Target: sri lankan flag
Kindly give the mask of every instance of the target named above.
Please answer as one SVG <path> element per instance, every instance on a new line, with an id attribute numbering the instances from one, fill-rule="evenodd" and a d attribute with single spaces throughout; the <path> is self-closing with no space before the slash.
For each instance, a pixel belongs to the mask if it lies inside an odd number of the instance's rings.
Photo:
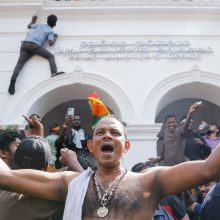
<path id="1" fill-rule="evenodd" d="M 98 95 L 94 92 L 90 94 L 89 94 L 87 98 L 92 112 L 93 119 L 92 124 L 92 128 L 94 128 L 97 123 L 101 118 L 105 116 L 110 115 L 110 113 L 108 109 L 103 102 L 99 99 Z"/>

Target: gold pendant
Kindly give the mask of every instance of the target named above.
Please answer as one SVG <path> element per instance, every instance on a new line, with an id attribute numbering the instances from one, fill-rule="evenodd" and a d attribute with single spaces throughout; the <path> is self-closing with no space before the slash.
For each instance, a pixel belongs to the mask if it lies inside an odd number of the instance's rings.
<path id="1" fill-rule="evenodd" d="M 109 211 L 108 212 L 108 208 L 104 206 L 100 207 L 97 211 L 97 216 L 101 218 L 103 218 L 107 216 Z"/>

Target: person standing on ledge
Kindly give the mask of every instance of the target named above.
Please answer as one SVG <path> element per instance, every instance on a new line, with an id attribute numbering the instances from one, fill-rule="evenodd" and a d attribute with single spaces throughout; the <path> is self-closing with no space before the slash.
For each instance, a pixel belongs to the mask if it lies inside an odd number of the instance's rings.
<path id="1" fill-rule="evenodd" d="M 57 18 L 55 15 L 49 15 L 47 18 L 47 24 L 37 23 L 36 25 L 37 16 L 33 16 L 31 21 L 28 25 L 28 28 L 33 30 L 32 32 L 28 34 L 24 41 L 22 43 L 20 50 L 20 55 L 17 63 L 14 69 L 11 79 L 8 91 L 11 96 L 15 93 L 15 86 L 16 80 L 21 70 L 28 59 L 34 55 L 38 55 L 47 59 L 49 62 L 51 72 L 51 76 L 59 75 L 60 74 L 65 73 L 63 72 L 57 72 L 57 68 L 54 55 L 44 48 L 43 47 L 44 44 L 48 41 L 49 46 L 53 46 L 55 43 L 58 36 L 58 35 L 53 32 L 53 27 L 55 27 L 56 26 Z"/>

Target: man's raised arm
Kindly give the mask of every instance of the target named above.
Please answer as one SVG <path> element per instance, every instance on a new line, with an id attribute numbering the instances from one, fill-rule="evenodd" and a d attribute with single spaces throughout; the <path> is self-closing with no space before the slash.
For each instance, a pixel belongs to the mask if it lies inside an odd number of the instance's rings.
<path id="1" fill-rule="evenodd" d="M 45 199 L 57 201 L 65 201 L 68 187 L 68 183 L 75 177 L 79 175 L 79 173 L 68 171 L 53 173 L 49 173 L 47 172 L 28 169 L 14 170 L 10 170 L 6 164 L 0 158 L 0 188 L 5 190 L 12 191 L 20 193 Z"/>
<path id="2" fill-rule="evenodd" d="M 37 16 L 35 14 L 33 17 L 32 15 L 32 20 L 31 21 L 28 25 L 27 27 L 30 29 L 32 24 L 35 24 L 37 19 Z"/>
<path id="3" fill-rule="evenodd" d="M 84 170 L 82 166 L 80 164 L 77 159 L 77 156 L 75 152 L 66 148 L 64 148 L 60 150 L 61 154 L 61 155 L 59 159 L 61 162 L 63 166 L 67 166 L 69 170 L 77 172 L 83 172 Z"/>
<path id="4" fill-rule="evenodd" d="M 200 185 L 214 180 L 218 180 L 220 177 L 220 144 L 216 149 L 206 160 L 185 162 L 181 164 L 171 167 L 159 167 L 155 169 L 155 178 L 160 189 L 160 196 L 163 197 L 167 195 L 173 194 L 185 191 L 196 186 L 196 185 Z"/>
<path id="5" fill-rule="evenodd" d="M 200 104 L 199 102 L 196 102 L 190 106 L 185 122 L 182 124 L 181 129 L 182 134 L 186 135 L 185 134 L 187 133 L 189 124 L 190 124 L 191 118 L 193 113 L 199 108 Z"/>

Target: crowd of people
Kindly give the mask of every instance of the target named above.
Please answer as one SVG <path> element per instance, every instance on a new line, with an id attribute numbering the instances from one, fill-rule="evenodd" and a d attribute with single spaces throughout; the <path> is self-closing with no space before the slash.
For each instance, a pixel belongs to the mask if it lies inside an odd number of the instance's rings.
<path id="1" fill-rule="evenodd" d="M 219 138 L 219 126 L 215 123 L 202 123 L 196 131 L 193 130 L 193 120 L 192 116 L 200 106 L 195 102 L 189 109 L 187 116 L 182 118 L 178 127 L 175 115 L 168 115 L 160 133 L 160 141 L 163 141 L 163 152 L 156 158 L 151 158 L 145 162 L 134 165 L 131 171 L 127 171 L 121 164 L 121 156 L 129 151 L 131 144 L 127 136 L 124 124 L 113 116 L 102 117 L 94 129 L 93 137 L 88 136 L 82 127 L 82 119 L 80 115 L 65 115 L 63 124 L 51 123 L 50 134 L 44 138 L 44 127 L 40 117 L 36 114 L 32 114 L 27 120 L 27 124 L 23 132 L 13 129 L 1 129 L 0 134 L 0 201 L 1 207 L 0 220 L 11 219 L 23 219 L 30 220 L 35 219 L 56 220 L 60 219 L 69 220 L 96 219 L 133 219 L 160 220 L 164 219 L 187 220 L 210 220 L 218 218 L 219 212 L 217 207 L 220 189 L 218 181 L 220 174 L 220 148 L 217 147 Z M 162 162 L 159 167 L 158 162 Z"/>
<path id="2" fill-rule="evenodd" d="M 186 161 L 205 160 L 210 154 L 217 147 L 220 142 L 219 133 L 219 128 L 218 124 L 213 122 L 209 123 L 202 121 L 198 128 L 194 130 L 193 125 L 194 121 L 192 117 L 192 113 L 195 112 L 199 105 L 195 108 L 195 104 L 191 106 L 187 115 L 181 118 L 179 128 L 177 125 L 177 120 L 174 114 L 167 115 L 164 123 L 158 135 L 158 144 L 162 146 L 162 150 L 157 158 L 149 158 L 149 162 L 153 164 L 158 163 L 163 166 L 171 166 L 179 164 Z M 174 219 L 182 220 L 217 219 L 220 214 L 217 209 L 214 211 L 209 208 L 209 212 L 204 207 L 205 196 L 211 188 L 216 182 L 213 181 L 203 185 L 199 185 L 194 188 L 190 189 L 190 191 L 178 193 L 165 198 L 160 203 L 160 205 L 167 210 Z M 215 207 L 218 206 L 217 192 L 214 192 L 215 202 Z M 218 189 L 218 182 L 215 187 Z"/>
<path id="3" fill-rule="evenodd" d="M 32 169 L 50 172 L 56 172 L 68 169 L 81 172 L 89 167 L 95 169 L 96 165 L 93 156 L 89 152 L 86 145 L 87 139 L 81 135 L 79 136 L 80 133 L 84 132 L 81 126 L 81 116 L 77 115 L 73 116 L 65 116 L 65 120 L 62 131 L 57 123 L 52 124 L 49 129 L 51 133 L 44 138 L 44 128 L 40 116 L 36 114 L 31 114 L 28 118 L 24 117 L 28 122 L 23 131 L 20 131 L 15 127 L 7 129 L 1 129 L 0 134 L 0 157 L 5 163 L 9 167 L 14 170 L 21 169 Z M 23 194 L 4 190 L 0 190 L 0 203 L 1 205 L 0 220 L 10 219 L 12 220 L 19 219 L 34 220 L 38 219 L 43 220 L 61 220 L 63 216 L 64 204 L 63 202 L 56 202 L 38 198 L 33 196 L 27 196 Z M 37 120 L 41 127 L 39 130 L 31 122 L 31 120 Z M 81 146 L 76 146 L 76 143 L 81 143 Z M 72 140 L 67 141 L 68 136 Z"/>

